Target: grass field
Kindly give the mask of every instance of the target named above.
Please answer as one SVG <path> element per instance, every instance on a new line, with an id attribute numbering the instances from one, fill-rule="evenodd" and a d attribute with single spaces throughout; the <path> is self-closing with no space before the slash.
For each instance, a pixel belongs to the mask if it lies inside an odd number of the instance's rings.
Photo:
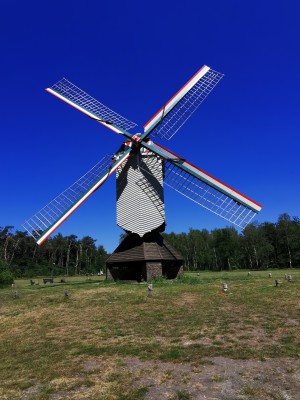
<path id="1" fill-rule="evenodd" d="M 300 270 L 278 270 L 274 271 L 252 271 L 249 277 L 246 271 L 186 273 L 182 280 L 154 282 L 153 287 L 153 298 L 147 298 L 147 284 L 108 283 L 98 278 L 66 278 L 66 283 L 43 284 L 41 278 L 38 285 L 30 285 L 28 280 L 16 280 L 14 290 L 18 291 L 18 297 L 14 299 L 12 288 L 0 289 L 0 399 L 44 400 L 77 399 L 113 400 L 166 399 L 178 400 L 197 399 L 300 399 L 300 305 L 299 301 Z M 289 283 L 284 278 L 285 273 L 293 275 L 293 282 Z M 228 283 L 228 293 L 222 293 L 222 282 Z M 273 282 L 277 278 L 281 279 L 282 285 L 276 289 Z M 267 277 L 272 272 L 272 278 Z"/>

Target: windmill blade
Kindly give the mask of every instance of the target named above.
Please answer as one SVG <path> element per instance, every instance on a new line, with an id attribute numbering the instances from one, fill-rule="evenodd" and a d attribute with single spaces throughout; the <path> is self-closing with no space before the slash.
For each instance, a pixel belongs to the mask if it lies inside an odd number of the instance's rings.
<path id="1" fill-rule="evenodd" d="M 104 157 L 90 170 L 72 185 L 58 196 L 42 209 L 28 220 L 22 225 L 35 240 L 40 245 L 94 192 L 98 189 L 119 166 L 129 158 L 131 150 L 130 148 L 121 155 L 117 156 L 112 163 L 112 156 L 108 155 Z"/>
<path id="2" fill-rule="evenodd" d="M 196 110 L 205 99 L 219 82 L 222 79 L 223 75 L 213 70 L 206 66 L 203 66 L 166 104 L 144 125 L 144 133 L 143 138 L 146 138 L 150 133 L 153 137 L 157 136 L 167 140 L 171 139 L 174 135 Z"/>
<path id="3" fill-rule="evenodd" d="M 160 145 L 143 143 L 143 145 L 161 157 L 165 159 L 165 174 L 164 183 L 184 196 L 239 227 L 244 229 L 258 212 L 262 209 L 261 205 L 202 170 Z"/>
<path id="4" fill-rule="evenodd" d="M 103 125 L 117 133 L 123 134 L 128 137 L 132 137 L 127 131 L 138 125 L 113 111 L 88 94 L 66 79 L 63 78 L 51 87 L 45 90 L 64 101 Z"/>

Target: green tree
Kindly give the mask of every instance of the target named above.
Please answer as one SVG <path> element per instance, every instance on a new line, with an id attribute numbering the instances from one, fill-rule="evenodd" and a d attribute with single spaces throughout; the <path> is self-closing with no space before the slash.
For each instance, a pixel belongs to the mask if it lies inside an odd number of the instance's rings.
<path id="1" fill-rule="evenodd" d="M 287 265 L 291 268 L 295 266 L 295 262 L 299 249 L 299 225 L 295 219 L 294 220 L 286 213 L 279 215 L 278 221 L 276 226 L 278 233 L 278 241 L 280 249 L 280 263 L 283 267 Z"/>
<path id="2" fill-rule="evenodd" d="M 230 270 L 233 268 L 239 268 L 240 260 L 240 242 L 238 232 L 233 228 L 229 227 L 222 229 L 216 229 L 211 232 L 212 237 L 211 240 L 211 247 L 212 245 L 215 261 L 215 269 L 220 270 Z"/>

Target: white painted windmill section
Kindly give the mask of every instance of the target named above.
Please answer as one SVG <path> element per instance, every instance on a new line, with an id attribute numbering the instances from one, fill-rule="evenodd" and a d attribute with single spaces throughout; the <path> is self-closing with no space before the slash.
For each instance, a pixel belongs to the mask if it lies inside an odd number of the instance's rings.
<path id="1" fill-rule="evenodd" d="M 39 245 L 43 243 L 65 220 L 94 192 L 104 183 L 109 176 L 113 174 L 116 170 L 130 155 L 131 154 L 128 154 L 124 156 L 126 157 L 122 157 L 119 162 L 114 165 L 97 183 L 90 188 L 86 194 L 82 197 L 65 213 L 60 217 L 52 227 L 48 230 L 37 240 L 37 244 Z"/>
<path id="2" fill-rule="evenodd" d="M 181 99 L 210 69 L 210 67 L 204 65 L 178 92 L 154 115 L 144 126 L 144 132 L 146 133 L 152 129 L 160 120 L 163 116 L 169 113 L 172 109 Z"/>
<path id="3" fill-rule="evenodd" d="M 261 205 L 253 201 L 247 197 L 210 175 L 208 174 L 184 160 L 174 153 L 169 151 L 163 147 L 157 144 L 154 145 L 166 158 L 171 160 L 174 159 L 180 161 L 180 165 L 184 166 L 188 170 L 192 172 L 201 179 L 202 178 L 206 183 L 210 184 L 217 189 L 221 191 L 231 198 L 241 202 L 245 206 L 249 207 L 256 212 L 258 212 L 262 209 Z"/>
<path id="4" fill-rule="evenodd" d="M 186 162 L 183 162 L 182 165 L 184 166 L 191 171 L 192 171 L 210 183 L 215 187 L 221 190 L 227 194 L 229 196 L 238 200 L 254 209 L 258 212 L 260 211 L 262 207 L 256 203 L 255 203 L 238 192 L 209 175 L 190 164 Z"/>
<path id="5" fill-rule="evenodd" d="M 159 227 L 165 222 L 164 198 L 163 193 L 163 167 L 162 160 L 155 156 L 143 156 L 139 154 L 133 154 L 117 171 L 117 224 L 126 231 L 138 234 L 141 237 Z"/>
<path id="6" fill-rule="evenodd" d="M 122 131 L 110 124 L 108 124 L 102 121 L 100 121 L 98 117 L 86 110 L 75 103 L 66 98 L 58 93 L 52 89 L 51 88 L 47 88 L 46 91 L 52 94 L 63 101 L 80 111 L 85 114 L 91 118 L 96 120 L 99 123 L 105 126 L 111 130 L 119 134 L 122 134 Z"/>

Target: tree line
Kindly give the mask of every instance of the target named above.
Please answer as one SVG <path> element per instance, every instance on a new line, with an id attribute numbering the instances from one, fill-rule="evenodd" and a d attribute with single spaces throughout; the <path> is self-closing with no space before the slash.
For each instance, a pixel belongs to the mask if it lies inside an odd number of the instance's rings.
<path id="1" fill-rule="evenodd" d="M 300 267 L 300 219 L 297 217 L 292 217 L 285 213 L 279 216 L 278 221 L 274 223 L 266 222 L 259 224 L 255 222 L 248 225 L 240 235 L 235 228 L 230 227 L 209 231 L 205 229 L 202 230 L 190 229 L 188 233 L 175 234 L 175 233 L 164 234 L 167 241 L 183 255 L 185 263 L 185 269 L 190 270 L 217 270 L 250 269 Z"/>
<path id="2" fill-rule="evenodd" d="M 176 233 L 163 234 L 169 243 L 181 253 L 184 259 L 186 270 L 223 270 L 300 267 L 300 218 L 292 217 L 285 213 L 280 215 L 277 222 L 251 223 L 240 234 L 235 228 L 231 227 L 209 231 L 205 229 L 200 230 L 190 229 L 188 233 L 174 234 Z M 64 236 L 59 233 L 45 242 L 42 246 L 38 246 L 32 237 L 28 236 L 26 232 L 16 230 L 10 225 L 0 229 L 0 285 L 2 276 L 27 277 L 46 275 L 75 275 L 95 273 L 105 269 L 105 264 L 108 254 L 102 245 L 96 247 L 96 240 L 89 236 L 80 239 L 75 235 Z"/>
<path id="3" fill-rule="evenodd" d="M 47 275 L 53 276 L 58 275 L 69 275 L 92 274 L 96 273 L 105 268 L 105 261 L 108 255 L 102 245 L 96 246 L 96 240 L 89 236 L 86 236 L 80 239 L 75 235 L 64 236 L 59 233 L 52 238 L 49 238 L 43 245 L 38 246 L 33 238 L 25 232 L 17 230 L 15 232 L 13 226 L 6 226 L 0 229 L 0 271 L 10 272 L 13 277 L 29 277 Z"/>

